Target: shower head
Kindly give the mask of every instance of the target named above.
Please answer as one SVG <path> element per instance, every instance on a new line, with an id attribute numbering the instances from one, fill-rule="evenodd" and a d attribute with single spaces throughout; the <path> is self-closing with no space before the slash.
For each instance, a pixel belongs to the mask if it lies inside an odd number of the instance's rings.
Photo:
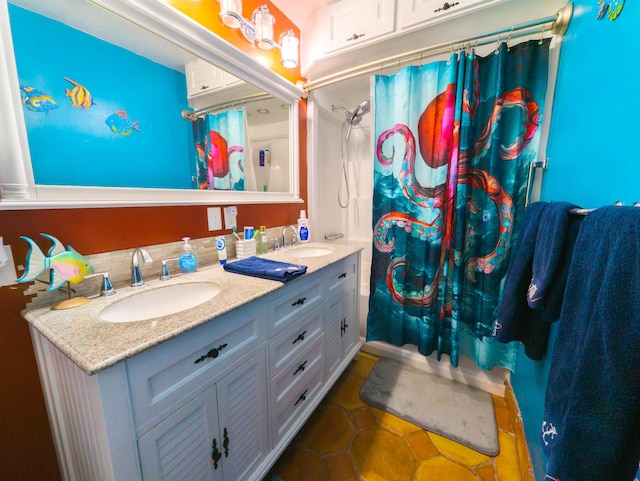
<path id="1" fill-rule="evenodd" d="M 352 126 L 357 125 L 362 119 L 363 115 L 367 114 L 370 110 L 370 104 L 369 100 L 365 100 L 355 108 L 353 112 L 346 111 L 347 122 Z"/>

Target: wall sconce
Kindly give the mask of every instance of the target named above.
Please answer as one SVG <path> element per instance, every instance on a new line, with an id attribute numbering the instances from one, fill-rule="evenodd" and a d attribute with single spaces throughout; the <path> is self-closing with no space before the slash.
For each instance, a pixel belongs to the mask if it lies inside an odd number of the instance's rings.
<path id="1" fill-rule="evenodd" d="M 245 38 L 262 50 L 271 50 L 277 47 L 281 52 L 281 63 L 286 68 L 294 68 L 298 66 L 298 51 L 299 41 L 291 29 L 280 35 L 278 42 L 274 41 L 274 30 L 275 18 L 270 13 L 266 5 L 256 8 L 252 15 L 252 21 L 242 16 L 242 0 L 219 0 L 220 8 L 220 16 L 223 24 L 231 28 L 240 29 Z"/>

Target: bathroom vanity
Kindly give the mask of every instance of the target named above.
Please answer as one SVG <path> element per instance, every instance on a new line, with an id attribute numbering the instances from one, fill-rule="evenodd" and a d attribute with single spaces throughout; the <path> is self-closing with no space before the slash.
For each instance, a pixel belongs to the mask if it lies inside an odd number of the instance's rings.
<path id="1" fill-rule="evenodd" d="M 352 247 L 331 244 L 329 254 L 297 259 L 294 248 L 268 254 L 271 259 L 307 265 L 307 274 L 286 283 L 227 273 L 218 265 L 165 282 L 149 281 L 142 288 L 121 288 L 115 297 L 93 299 L 87 306 L 65 311 L 42 309 L 23 312 L 29 322 L 60 465 L 64 480 L 90 481 L 173 480 L 261 480 L 359 350 L 357 287 L 359 283 L 360 252 Z M 107 322 L 100 319 L 101 311 L 122 299 L 173 283 L 216 283 L 221 292 L 205 303 L 172 315 L 133 322 Z"/>

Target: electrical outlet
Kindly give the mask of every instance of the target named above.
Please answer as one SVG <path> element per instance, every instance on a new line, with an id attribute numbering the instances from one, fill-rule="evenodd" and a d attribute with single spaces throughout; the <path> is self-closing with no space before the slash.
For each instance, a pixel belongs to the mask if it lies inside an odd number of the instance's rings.
<path id="1" fill-rule="evenodd" d="M 234 206 L 224 207 L 225 225 L 225 229 L 231 229 L 235 226 L 237 226 L 237 207 Z"/>
<path id="2" fill-rule="evenodd" d="M 207 209 L 208 227 L 209 231 L 216 231 L 222 229 L 222 224 L 221 209 L 218 207 L 211 207 Z"/>

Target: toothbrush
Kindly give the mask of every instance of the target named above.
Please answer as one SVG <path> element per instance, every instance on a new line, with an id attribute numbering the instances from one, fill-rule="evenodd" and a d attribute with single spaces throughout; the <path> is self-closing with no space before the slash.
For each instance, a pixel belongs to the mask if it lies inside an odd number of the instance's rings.
<path id="1" fill-rule="evenodd" d="M 236 231 L 236 226 L 233 226 L 232 229 L 233 230 L 232 234 L 236 240 L 241 240 L 239 236 Z"/>

